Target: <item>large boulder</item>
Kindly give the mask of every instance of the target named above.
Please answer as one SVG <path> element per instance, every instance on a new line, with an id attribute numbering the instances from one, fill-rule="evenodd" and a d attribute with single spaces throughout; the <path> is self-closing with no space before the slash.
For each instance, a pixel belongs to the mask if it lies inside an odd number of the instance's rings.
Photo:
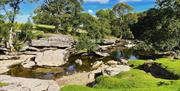
<path id="1" fill-rule="evenodd" d="M 105 69 L 104 68 L 103 75 L 114 76 L 122 72 L 129 71 L 130 69 L 130 67 L 125 65 L 118 65 L 113 67 L 109 67 Z"/>
<path id="2" fill-rule="evenodd" d="M 96 79 L 89 79 L 88 76 L 89 72 L 84 72 L 80 73 L 76 73 L 68 76 L 64 76 L 58 79 L 56 79 L 56 83 L 57 81 L 58 83 L 61 87 L 63 87 L 67 85 L 81 85 L 85 86 L 90 83 L 91 83 Z"/>
<path id="3" fill-rule="evenodd" d="M 30 46 L 36 47 L 40 48 L 38 47 L 51 47 L 66 48 L 71 48 L 73 45 L 74 41 L 72 37 L 67 35 L 56 35 L 52 36 L 48 38 L 42 38 L 38 40 L 32 40 L 30 44 Z"/>
<path id="4" fill-rule="evenodd" d="M 50 50 L 40 53 L 38 53 L 35 59 L 35 62 L 37 66 L 59 66 L 63 65 L 67 62 L 69 54 L 70 53 L 66 50 L 59 49 L 57 50 Z"/>
<path id="5" fill-rule="evenodd" d="M 105 65 L 101 65 L 99 68 L 90 72 L 89 73 L 88 78 L 90 79 L 94 79 L 102 75 L 107 76 L 114 76 L 122 72 L 129 71 L 130 69 L 130 67 L 126 65 L 112 65 L 114 66 L 110 65 L 112 66 Z"/>
<path id="6" fill-rule="evenodd" d="M 0 75 L 0 82 L 4 83 L 8 83 L 8 86 L 0 87 L 0 91 L 59 91 L 59 89 L 60 89 L 58 85 L 55 81 L 51 80 L 45 80 L 35 79 L 27 78 L 13 77 L 5 75 Z"/>

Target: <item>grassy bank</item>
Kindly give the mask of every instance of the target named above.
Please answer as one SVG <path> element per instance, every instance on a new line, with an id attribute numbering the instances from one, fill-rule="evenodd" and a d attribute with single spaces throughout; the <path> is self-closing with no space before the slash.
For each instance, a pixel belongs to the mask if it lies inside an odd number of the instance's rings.
<path id="1" fill-rule="evenodd" d="M 146 62 L 155 62 L 159 64 L 160 64 L 161 68 L 165 69 L 170 72 L 171 72 L 180 76 L 180 60 L 174 60 L 165 58 L 161 58 L 154 61 L 150 60 L 149 61 L 145 60 L 139 60 L 131 61 L 131 59 L 128 63 L 131 65 L 133 65 L 133 68 L 137 68 L 138 66 L 142 65 Z"/>
<path id="2" fill-rule="evenodd" d="M 127 72 L 123 72 L 113 77 L 110 77 L 102 76 L 96 79 L 97 83 L 97 85 L 93 88 L 86 87 L 74 85 L 68 86 L 66 86 L 60 90 L 63 91 L 180 91 L 180 80 L 167 80 L 153 77 L 150 73 L 147 73 L 142 70 L 137 69 L 137 67 L 141 65 L 148 60 L 138 60 L 136 61 L 129 61 L 129 64 L 134 65 L 132 69 L 131 70 Z M 176 60 L 166 59 L 162 58 L 164 59 L 159 59 L 153 62 L 161 63 L 161 67 L 162 67 L 174 73 L 179 74 L 180 70 L 179 68 L 180 66 L 180 60 Z"/>

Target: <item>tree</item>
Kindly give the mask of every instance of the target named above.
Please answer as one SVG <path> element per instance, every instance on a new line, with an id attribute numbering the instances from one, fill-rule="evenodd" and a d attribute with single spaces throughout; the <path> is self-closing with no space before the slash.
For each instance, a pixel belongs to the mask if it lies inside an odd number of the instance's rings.
<path id="1" fill-rule="evenodd" d="M 112 15 L 112 10 L 110 9 L 102 9 L 98 11 L 97 10 L 96 15 L 97 17 L 103 19 L 101 18 L 109 20 L 110 21 L 114 19 L 115 17 L 113 13 Z"/>
<path id="2" fill-rule="evenodd" d="M 10 49 L 10 51 L 13 51 L 14 50 L 13 41 L 14 27 L 15 20 L 16 16 L 20 13 L 20 5 L 23 3 L 29 2 L 33 2 L 37 0 L 1 0 L 0 3 L 0 9 L 4 11 L 5 15 L 4 16 L 6 17 L 6 21 L 7 19 L 10 26 L 10 29 L 8 29 L 9 31 L 8 42 L 6 43 L 6 47 Z"/>
<path id="3" fill-rule="evenodd" d="M 117 4 L 113 7 L 112 12 L 116 17 L 111 23 L 112 27 L 112 35 L 113 35 L 120 38 L 126 39 L 133 38 L 133 35 L 130 29 L 130 26 L 134 23 L 136 22 L 136 14 L 132 14 L 131 12 L 133 9 L 132 7 L 126 4 L 122 3 L 119 3 Z"/>
<path id="4" fill-rule="evenodd" d="M 3 17 L 4 19 L 3 15 L 0 15 L 0 24 L 4 23 L 4 20 Z"/>
<path id="5" fill-rule="evenodd" d="M 86 30 L 88 35 L 91 39 L 96 39 L 94 40 L 98 41 L 103 38 L 102 37 L 100 30 L 101 29 L 101 25 L 98 19 L 90 14 L 88 13 L 82 13 L 80 17 L 81 23 L 81 25 L 83 25 L 82 29 Z"/>
<path id="6" fill-rule="evenodd" d="M 112 10 L 113 14 L 118 18 L 123 18 L 123 16 L 130 13 L 133 9 L 132 7 L 124 3 L 119 3 L 115 5 Z"/>
<path id="7" fill-rule="evenodd" d="M 111 25 L 110 25 L 112 21 L 115 17 L 112 13 L 111 15 L 112 12 L 111 9 L 103 9 L 101 10 L 100 10 L 96 12 L 96 17 L 97 15 L 100 25 L 101 29 L 100 30 L 101 33 L 103 38 L 106 36 L 110 35 L 111 33 Z"/>
<path id="8" fill-rule="evenodd" d="M 133 29 L 136 38 L 137 38 L 144 41 L 148 44 L 152 44 L 155 50 L 161 51 L 165 51 L 178 50 L 180 49 L 180 25 L 180 19 L 179 15 L 180 15 L 179 11 L 180 1 L 178 0 L 157 0 L 157 6 L 147 11 L 140 17 L 138 22 Z"/>
<path id="9" fill-rule="evenodd" d="M 43 4 L 35 10 L 35 12 L 36 16 L 33 18 L 36 24 L 37 23 L 45 23 L 50 24 L 55 26 L 55 32 L 57 32 L 61 29 L 59 28 L 66 28 L 68 24 L 72 24 L 70 22 L 75 18 L 73 17 L 78 17 L 78 14 L 82 11 L 82 7 L 81 6 L 82 0 L 45 0 Z M 44 19 L 48 19 L 46 20 L 44 22 Z"/>

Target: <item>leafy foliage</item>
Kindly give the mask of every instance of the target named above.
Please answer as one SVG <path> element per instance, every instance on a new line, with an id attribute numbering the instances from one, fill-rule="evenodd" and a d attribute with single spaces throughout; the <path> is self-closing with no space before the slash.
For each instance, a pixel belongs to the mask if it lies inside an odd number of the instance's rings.
<path id="1" fill-rule="evenodd" d="M 155 8 L 153 8 L 141 14 L 143 15 L 139 18 L 139 22 L 136 24 L 135 25 L 133 29 L 133 32 L 136 38 L 137 38 L 144 41 L 149 44 L 153 44 L 152 45 L 153 48 L 154 46 L 155 50 L 164 51 L 175 50 L 179 50 L 180 48 L 180 28 L 179 7 L 178 7 L 180 4 L 179 5 L 179 0 L 157 0 L 157 7 Z"/>
<path id="2" fill-rule="evenodd" d="M 122 3 L 119 3 L 117 4 L 113 7 L 112 12 L 116 17 L 112 22 L 111 25 L 112 23 L 112 34 L 117 37 L 119 37 L 125 39 L 129 39 L 134 38 L 134 37 L 130 29 L 130 25 L 134 24 L 137 20 L 136 14 L 132 14 L 130 13 L 133 9 L 132 7 L 126 4 Z"/>
<path id="3" fill-rule="evenodd" d="M 78 40 L 78 42 L 76 46 L 76 49 L 80 51 L 81 50 L 86 50 L 87 52 L 91 52 L 96 50 L 96 44 L 95 40 L 91 39 L 90 37 L 85 34 L 84 34 L 80 35 L 80 36 Z"/>
<path id="4" fill-rule="evenodd" d="M 35 12 L 36 16 L 33 17 L 33 18 L 35 22 L 36 23 L 45 24 L 54 25 L 55 27 L 55 32 L 57 32 L 63 28 L 63 29 L 67 29 L 66 28 L 71 26 L 71 20 L 75 19 L 74 18 L 74 17 L 78 17 L 78 13 L 81 12 L 82 8 L 81 9 L 81 4 L 80 2 L 82 1 L 76 0 L 64 0 L 66 1 L 62 0 L 45 0 L 43 4 L 38 8 L 37 8 Z"/>

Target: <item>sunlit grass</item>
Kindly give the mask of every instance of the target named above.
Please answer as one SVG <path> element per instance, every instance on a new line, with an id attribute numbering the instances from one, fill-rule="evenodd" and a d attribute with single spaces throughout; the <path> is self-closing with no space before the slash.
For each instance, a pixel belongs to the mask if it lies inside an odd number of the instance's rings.
<path id="1" fill-rule="evenodd" d="M 137 69 L 137 67 L 143 64 L 149 60 L 137 60 L 135 61 L 129 61 L 129 64 L 134 66 L 133 67 L 130 71 L 121 73 L 113 77 L 102 76 L 96 79 L 97 85 L 93 88 L 86 87 L 82 86 L 73 85 L 69 86 L 66 86 L 60 90 L 63 91 L 180 91 L 180 80 L 167 80 L 153 77 L 150 73 L 147 73 L 142 70 Z M 155 61 L 154 62 L 161 64 L 160 66 L 169 71 L 174 73 L 179 74 L 180 72 L 180 60 L 174 60 L 163 58 L 162 59 L 158 59 Z"/>

